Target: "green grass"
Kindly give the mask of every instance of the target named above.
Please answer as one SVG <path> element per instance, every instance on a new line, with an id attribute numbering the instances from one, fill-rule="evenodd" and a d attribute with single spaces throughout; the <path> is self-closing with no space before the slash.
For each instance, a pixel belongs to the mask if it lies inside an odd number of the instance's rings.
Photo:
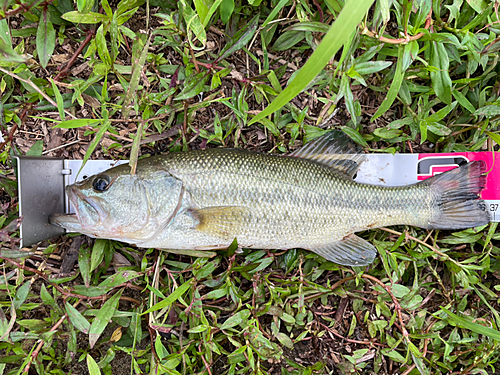
<path id="1" fill-rule="evenodd" d="M 500 23 L 497 3 L 478 0 L 387 1 L 329 0 L 321 2 L 205 0 L 96 2 L 60 0 L 51 2 L 5 2 L 0 11 L 0 126 L 6 142 L 0 145 L 1 198 L 0 235 L 0 374 L 338 374 L 390 373 L 413 374 L 486 374 L 500 371 L 499 254 L 497 224 L 453 233 L 406 227 L 373 230 L 360 234 L 378 247 L 379 255 L 372 265 L 363 269 L 338 266 L 306 250 L 204 252 L 205 257 L 133 248 L 108 240 L 87 241 L 79 249 L 78 264 L 70 274 L 60 275 L 61 255 L 70 248 L 67 239 L 45 243 L 28 256 L 18 250 L 17 192 L 11 154 L 25 154 L 83 158 L 129 159 L 133 170 L 139 158 L 153 153 L 219 146 L 248 148 L 255 151 L 286 153 L 324 132 L 324 128 L 339 128 L 370 152 L 439 152 L 497 150 L 500 115 Z M 84 48 L 68 69 L 64 66 L 80 45 Z"/>

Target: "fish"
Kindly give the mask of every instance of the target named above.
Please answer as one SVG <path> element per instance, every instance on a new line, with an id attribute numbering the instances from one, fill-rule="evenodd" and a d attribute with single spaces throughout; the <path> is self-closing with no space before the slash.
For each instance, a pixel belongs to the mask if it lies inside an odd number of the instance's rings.
<path id="1" fill-rule="evenodd" d="M 408 186 L 388 187 L 359 183 L 353 180 L 365 157 L 362 149 L 341 131 L 332 130 L 286 156 L 254 152 L 243 149 L 216 148 L 151 156 L 138 161 L 135 175 L 131 173 L 130 165 L 121 165 L 66 187 L 66 192 L 75 210 L 75 214 L 54 214 L 49 221 L 71 232 L 78 232 L 91 237 L 117 240 L 144 248 L 179 250 L 210 250 L 228 248 L 236 238 L 239 248 L 286 250 L 296 248 L 312 251 L 330 261 L 347 266 L 365 266 L 373 262 L 377 254 L 376 246 L 354 233 L 375 228 L 396 225 L 407 225 L 430 229 L 462 229 L 486 225 L 490 220 L 489 213 L 482 209 L 480 195 L 486 181 L 484 162 L 471 162 L 454 169 Z"/>

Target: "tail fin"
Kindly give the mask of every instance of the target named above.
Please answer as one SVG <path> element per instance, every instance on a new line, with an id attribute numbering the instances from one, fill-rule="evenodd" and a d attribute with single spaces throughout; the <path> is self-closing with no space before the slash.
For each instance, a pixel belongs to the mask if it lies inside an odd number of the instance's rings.
<path id="1" fill-rule="evenodd" d="M 486 166 L 483 161 L 475 161 L 460 167 L 428 179 L 423 182 L 429 185 L 435 198 L 434 203 L 436 208 L 429 222 L 428 229 L 462 229 L 485 225 L 490 222 L 490 213 L 484 209 L 484 201 L 479 199 L 479 195 L 485 186 L 486 180 L 485 172 Z"/>

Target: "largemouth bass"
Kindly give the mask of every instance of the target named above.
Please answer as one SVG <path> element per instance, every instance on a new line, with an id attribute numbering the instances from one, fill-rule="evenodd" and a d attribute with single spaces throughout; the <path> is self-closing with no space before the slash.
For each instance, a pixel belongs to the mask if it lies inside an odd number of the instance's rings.
<path id="1" fill-rule="evenodd" d="M 168 154 L 145 158 L 138 162 L 136 174 L 130 175 L 130 166 L 122 165 L 67 187 L 66 191 L 77 214 L 58 214 L 51 217 L 51 222 L 73 232 L 79 232 L 92 237 L 114 239 L 146 248 L 207 250 L 228 247 L 236 238 L 240 248 L 279 249 L 303 248 L 314 252 L 333 262 L 350 266 L 368 265 L 373 261 L 377 252 L 375 246 L 353 233 L 365 230 L 389 225 L 410 225 L 424 228 L 447 229 L 459 229 L 485 225 L 490 221 L 489 214 L 481 209 L 479 195 L 485 184 L 484 163 L 473 162 L 413 185 L 402 187 L 382 187 L 358 183 L 352 180 L 364 158 L 357 146 L 340 131 L 331 131 L 288 156 L 281 156 L 251 152 L 246 150 L 221 148 Z"/>

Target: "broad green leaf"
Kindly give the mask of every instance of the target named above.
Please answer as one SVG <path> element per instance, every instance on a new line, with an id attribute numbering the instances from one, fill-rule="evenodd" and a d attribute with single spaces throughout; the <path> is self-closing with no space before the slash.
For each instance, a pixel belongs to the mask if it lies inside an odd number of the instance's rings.
<path id="1" fill-rule="evenodd" d="M 350 80 L 347 74 L 343 74 L 341 80 L 340 88 L 338 98 L 344 97 L 345 104 L 348 111 L 351 116 L 351 118 L 355 125 L 357 125 L 357 117 L 359 114 L 357 113 L 356 106 L 354 100 L 353 94 L 350 87 Z"/>
<path id="2" fill-rule="evenodd" d="M 9 46 L 0 38 L 0 66 L 8 66 L 14 63 L 23 63 L 27 60 L 26 59 L 25 57 L 21 56 L 13 49 Z"/>
<path id="3" fill-rule="evenodd" d="M 73 288 L 74 293 L 90 297 L 94 297 L 103 296 L 109 292 L 114 288 L 110 286 L 101 287 L 101 286 L 94 287 L 96 286 L 75 285 Z"/>
<path id="4" fill-rule="evenodd" d="M 201 93 L 208 78 L 209 77 L 207 73 L 202 71 L 202 72 L 195 74 L 190 75 L 186 80 L 185 85 L 181 92 L 176 96 L 174 100 L 183 100 L 191 98 Z"/>
<path id="5" fill-rule="evenodd" d="M 188 333 L 200 333 L 205 331 L 210 327 L 206 326 L 208 325 L 202 324 L 188 330 Z"/>
<path id="6" fill-rule="evenodd" d="M 156 304 L 142 314 L 147 314 L 154 311 L 162 309 L 169 306 L 184 294 L 191 286 L 191 280 L 188 280 L 177 288 L 166 298 L 162 301 Z"/>
<path id="7" fill-rule="evenodd" d="M 451 104 L 452 90 L 451 88 L 452 82 L 448 72 L 449 66 L 449 60 L 448 55 L 443 43 L 433 41 L 431 42 L 430 61 L 430 65 L 436 69 L 430 71 L 430 75 L 433 87 L 436 94 L 444 103 Z"/>
<path id="8" fill-rule="evenodd" d="M 21 56 L 13 49 L 11 37 L 11 31 L 6 18 L 0 20 L 0 66 L 9 66 L 14 63 L 22 63 L 27 60 L 22 56 Z M 4 91 L 0 86 L 0 93 Z M 16 29 L 12 31 L 17 31 Z"/>
<path id="9" fill-rule="evenodd" d="M 473 113 L 477 110 L 475 108 L 470 102 L 462 93 L 455 89 L 453 89 L 452 93 L 454 97 L 459 103 L 464 108 L 471 113 Z"/>
<path id="10" fill-rule="evenodd" d="M 94 244 L 92 251 L 91 258 L 91 263 L 90 272 L 94 271 L 97 268 L 104 258 L 104 254 L 105 252 L 108 248 L 109 241 L 105 239 L 97 239 Z"/>
<path id="11" fill-rule="evenodd" d="M 143 274 L 141 273 L 136 271 L 130 270 L 121 270 L 112 275 L 113 276 L 108 277 L 103 281 L 99 284 L 99 287 L 108 287 L 113 288 L 141 276 Z"/>
<path id="12" fill-rule="evenodd" d="M 211 258 L 217 255 L 217 253 L 215 252 L 204 250 L 200 250 L 180 249 L 162 249 L 163 251 L 173 253 L 173 254 L 184 255 L 195 257 L 204 257 Z"/>
<path id="13" fill-rule="evenodd" d="M 356 63 L 354 68 L 357 73 L 361 75 L 367 75 L 375 73 L 380 71 L 389 67 L 393 63 L 390 61 L 370 61 L 366 62 Z"/>
<path id="14" fill-rule="evenodd" d="M 113 12 L 110 6 L 108 1 L 106 0 L 102 0 L 100 3 L 105 13 L 108 17 L 110 20 L 113 16 Z"/>
<path id="15" fill-rule="evenodd" d="M 271 48 L 275 51 L 282 51 L 290 49 L 305 38 L 305 32 L 301 31 L 290 30 L 283 33 L 279 37 L 275 42 Z"/>
<path id="16" fill-rule="evenodd" d="M 391 290 L 395 297 L 398 298 L 402 298 L 409 294 L 411 291 L 409 288 L 403 285 L 399 284 L 394 284 L 391 286 Z M 377 289 L 379 289 L 379 287 L 377 285 Z M 384 290 L 382 289 L 380 289 L 380 290 Z"/>
<path id="17" fill-rule="evenodd" d="M 0 41 L 3 41 L 8 47 L 12 48 L 11 32 L 10 29 L 8 22 L 7 24 L 7 19 L 4 18 L 0 20 Z"/>
<path id="18" fill-rule="evenodd" d="M 10 363 L 18 365 L 23 362 L 22 361 L 22 360 L 26 360 L 26 355 L 8 355 L 0 357 L 0 364 L 3 364 Z"/>
<path id="19" fill-rule="evenodd" d="M 411 352 L 412 358 L 414 363 L 418 370 L 420 375 L 431 375 L 431 373 L 425 364 L 424 360 L 422 358 L 421 359 L 422 355 L 419 351 L 419 355 L 416 355 L 412 350 Z M 415 348 L 418 352 L 418 350 L 414 344 L 412 344 L 414 349 Z"/>
<path id="20" fill-rule="evenodd" d="M 213 0 L 194 0 L 194 3 L 196 11 L 199 17 L 202 24 L 203 24 L 205 28 L 206 26 L 205 22 L 209 23 L 206 19 L 209 13 L 209 9 L 211 8 L 213 4 Z"/>
<path id="21" fill-rule="evenodd" d="M 378 128 L 374 130 L 374 133 L 375 135 L 385 139 L 390 139 L 395 138 L 401 135 L 403 131 L 396 129 Z"/>
<path id="22" fill-rule="evenodd" d="M 27 156 L 42 156 L 43 148 L 43 140 L 37 140 L 33 145 L 26 153 Z"/>
<path id="23" fill-rule="evenodd" d="M 191 5 L 186 2 L 186 0 L 180 0 L 176 3 L 179 5 L 179 9 L 186 23 L 187 33 L 189 43 L 192 48 L 196 50 L 202 50 L 206 44 L 207 40 L 206 32 L 204 27 L 197 13 L 192 9 Z M 203 46 L 198 46 L 194 43 L 194 39 L 197 39 Z"/>
<path id="24" fill-rule="evenodd" d="M 478 13 L 482 13 L 488 7 L 488 3 L 484 0 L 467 0 L 467 3 Z"/>
<path id="25" fill-rule="evenodd" d="M 71 120 L 63 121 L 52 127 L 55 128 L 62 128 L 69 129 L 82 127 L 87 126 L 95 126 L 99 125 L 102 121 L 102 119 L 75 119 Z"/>
<path id="26" fill-rule="evenodd" d="M 123 289 L 122 289 L 111 297 L 108 301 L 105 302 L 99 310 L 92 323 L 89 330 L 89 343 L 91 348 L 93 348 L 98 339 L 104 330 L 107 326 L 115 311 L 118 305 Z"/>
<path id="27" fill-rule="evenodd" d="M 294 317 L 289 314 L 285 312 L 284 311 L 280 317 L 282 320 L 289 324 L 295 324 L 296 321 Z"/>
<path id="28" fill-rule="evenodd" d="M 289 27 L 288 30 L 317 32 L 326 33 L 327 33 L 330 27 L 324 23 L 318 22 L 309 21 L 306 21 L 302 22 L 296 23 Z"/>
<path id="29" fill-rule="evenodd" d="M 351 139 L 365 147 L 368 147 L 368 145 L 365 140 L 357 130 L 349 127 L 347 126 L 343 127 L 342 126 L 342 131 L 348 135 Z"/>
<path id="30" fill-rule="evenodd" d="M 90 375 L 101 375 L 101 373 L 99 367 L 95 361 L 90 355 L 91 354 L 87 354 L 86 358 L 87 362 L 87 365 L 89 372 Z"/>
<path id="31" fill-rule="evenodd" d="M 269 115 L 281 108 L 302 91 L 320 72 L 332 57 L 349 38 L 363 18 L 372 4 L 374 0 L 358 0 L 347 2 L 328 32 L 306 63 L 285 90 L 279 94 L 267 108 L 252 119 L 248 124 L 252 124 Z"/>
<path id="32" fill-rule="evenodd" d="M 47 8 L 45 8 L 41 15 L 37 31 L 36 44 L 39 60 L 42 67 L 46 68 L 52 54 L 55 48 L 55 40 L 56 34 L 50 18 L 47 13 Z"/>
<path id="33" fill-rule="evenodd" d="M 451 135 L 451 129 L 450 129 L 444 125 L 437 123 L 431 123 L 427 125 L 427 130 L 439 136 L 448 136 L 450 133 Z"/>
<path id="34" fill-rule="evenodd" d="M 428 125 L 434 123 L 436 123 L 442 120 L 456 107 L 457 103 L 458 102 L 454 102 L 453 104 L 445 106 L 443 108 L 429 116 L 423 120 L 422 121 L 426 123 Z"/>
<path id="35" fill-rule="evenodd" d="M 282 345 L 291 350 L 293 350 L 293 342 L 290 338 L 289 336 L 284 333 L 280 332 L 276 332 L 276 337 Z"/>
<path id="36" fill-rule="evenodd" d="M 17 316 L 17 315 L 14 308 L 12 310 L 10 322 L 7 318 L 2 308 L 0 306 L 0 335 L 1 341 L 4 341 L 6 337 L 8 337 L 15 323 Z"/>
<path id="37" fill-rule="evenodd" d="M 131 9 L 130 9 L 122 13 L 118 12 L 117 21 L 117 26 L 121 26 L 126 22 L 136 13 L 139 8 L 140 7 L 136 7 Z M 138 3 L 141 4 L 145 2 L 141 1 L 134 1 L 134 3 Z M 120 30 L 123 32 L 126 28 L 121 27 Z M 133 33 L 128 33 L 130 34 L 134 33 L 132 32 Z"/>
<path id="38" fill-rule="evenodd" d="M 72 11 L 64 14 L 61 17 L 66 20 L 75 24 L 79 23 L 86 24 L 95 24 L 103 22 L 108 19 L 107 15 L 93 12 L 83 13 L 76 11 Z"/>
<path id="39" fill-rule="evenodd" d="M 95 39 L 96 43 L 97 51 L 102 62 L 110 69 L 112 66 L 111 56 L 108 49 L 106 41 L 104 29 L 103 25 L 100 25 L 96 33 Z"/>
<path id="40" fill-rule="evenodd" d="M 382 350 L 381 348 L 381 353 L 386 356 L 387 356 L 393 360 L 400 363 L 406 363 L 406 359 L 398 352 L 394 349 L 388 348 L 383 348 Z"/>
<path id="41" fill-rule="evenodd" d="M 17 289 L 15 296 L 13 300 L 13 305 L 16 310 L 25 302 L 31 287 L 31 283 L 32 282 L 28 281 L 21 286 Z"/>
<path id="42" fill-rule="evenodd" d="M 210 21 L 210 20 L 213 15 L 217 10 L 220 6 L 223 0 L 215 0 L 211 6 L 205 18 L 203 22 L 202 20 L 203 26 L 205 29 Z"/>
<path id="43" fill-rule="evenodd" d="M 274 136 L 278 137 L 280 136 L 280 132 L 278 128 L 275 124 L 275 123 L 270 120 L 267 118 L 263 118 L 260 122 L 264 125 L 266 129 L 270 131 Z"/>
<path id="44" fill-rule="evenodd" d="M 51 85 L 55 96 L 59 114 L 61 120 L 64 121 L 65 119 L 64 105 L 64 101 L 62 96 L 57 86 L 52 78 L 50 78 Z"/>
<path id="45" fill-rule="evenodd" d="M 44 304 L 50 307 L 58 312 L 62 312 L 61 311 L 59 307 L 52 296 L 47 290 L 45 286 L 46 285 L 42 285 L 40 292 L 40 296 Z"/>
<path id="46" fill-rule="evenodd" d="M 474 235 L 470 235 L 466 237 L 457 237 L 451 236 L 444 239 L 437 240 L 439 241 L 439 242 L 451 244 L 460 244 L 471 243 L 475 243 L 483 236 L 482 232 Z"/>
<path id="47" fill-rule="evenodd" d="M 220 7 L 220 11 L 221 19 L 224 24 L 227 24 L 234 10 L 235 6 L 234 0 L 222 0 Z"/>
<path id="48" fill-rule="evenodd" d="M 498 144 L 500 144 L 500 134 L 487 131 L 485 133 Z"/>
<path id="49" fill-rule="evenodd" d="M 85 334 L 89 334 L 90 324 L 86 318 L 74 307 L 66 301 L 65 304 L 66 311 L 68 315 L 70 321 L 76 329 Z"/>
<path id="50" fill-rule="evenodd" d="M 216 259 L 217 260 L 207 262 L 203 267 L 199 269 L 193 270 L 193 276 L 194 276 L 199 280 L 201 280 L 212 274 L 213 271 L 218 267 L 219 263 L 220 262 Z"/>
<path id="51" fill-rule="evenodd" d="M 91 251 L 90 247 L 86 246 L 81 246 L 79 250 L 78 264 L 79 266 L 80 273 L 83 279 L 85 288 L 86 287 L 88 287 L 90 283 L 90 263 Z"/>
<path id="52" fill-rule="evenodd" d="M 500 115 L 500 103 L 498 104 L 492 105 L 488 105 L 480 108 L 473 112 L 474 117 L 475 116 L 480 116 L 491 117 Z"/>
<path id="53" fill-rule="evenodd" d="M 95 0 L 77 0 L 77 10 L 83 13 L 85 12 L 89 12 L 93 7 Z"/>
<path id="54" fill-rule="evenodd" d="M 221 52 L 217 60 L 218 61 L 222 60 L 228 57 L 232 54 L 241 49 L 251 40 L 257 30 L 258 26 L 259 15 L 257 15 L 241 30 L 236 33 L 231 39 L 224 47 Z"/>
<path id="55" fill-rule="evenodd" d="M 138 126 L 137 130 L 132 146 L 130 157 L 129 164 L 131 168 L 131 174 L 135 175 L 136 171 L 138 158 L 139 156 L 140 142 L 143 137 L 144 122 L 141 121 Z"/>
<path id="56" fill-rule="evenodd" d="M 225 289 L 215 289 L 217 290 L 213 290 L 206 294 L 201 298 L 205 299 L 218 299 L 223 297 L 227 295 L 227 290 Z"/>
<path id="57" fill-rule="evenodd" d="M 247 351 L 247 347 L 248 346 L 244 345 L 233 351 L 230 355 L 229 353 L 228 360 L 229 364 L 235 364 L 244 362 L 248 357 L 245 357 L 245 352 Z"/>
<path id="58" fill-rule="evenodd" d="M 25 258 L 31 256 L 36 254 L 30 251 L 19 250 L 15 250 L 4 248 L 5 249 L 0 249 L 0 256 L 11 259 Z"/>
<path id="59" fill-rule="evenodd" d="M 231 328 L 236 326 L 247 320 L 250 315 L 250 311 L 247 309 L 240 311 L 227 319 L 220 327 L 221 330 L 223 330 Z"/>

